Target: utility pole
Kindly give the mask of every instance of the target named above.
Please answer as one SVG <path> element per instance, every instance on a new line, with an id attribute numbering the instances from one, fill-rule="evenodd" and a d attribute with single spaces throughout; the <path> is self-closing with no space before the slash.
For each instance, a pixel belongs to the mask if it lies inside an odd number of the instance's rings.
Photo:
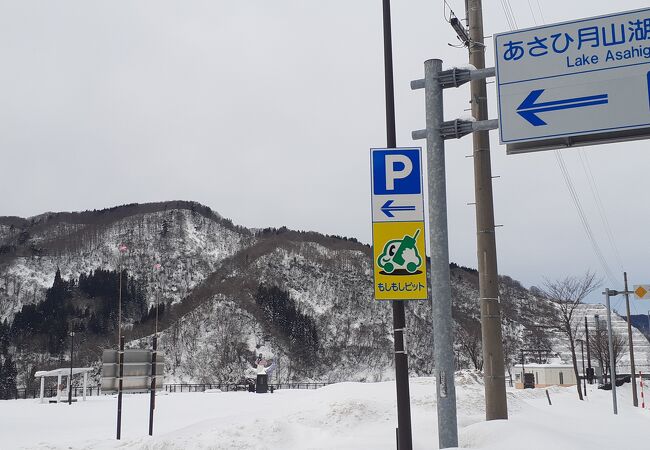
<path id="1" fill-rule="evenodd" d="M 406 327 L 405 316 L 405 307 L 403 301 L 392 301 L 396 382 L 398 423 L 397 436 L 397 450 L 412 450 L 410 399 L 408 372 L 408 359 L 405 348 L 405 331 Z M 387 142 L 387 148 L 396 148 L 395 110 L 393 72 L 390 0 L 382 0 L 383 12 L 383 23 L 385 78 L 386 122 Z"/>
<path id="2" fill-rule="evenodd" d="M 599 316 L 597 313 L 594 317 L 595 320 L 596 336 L 598 340 L 597 342 L 600 342 L 601 337 L 600 330 L 600 321 Z M 602 358 L 598 360 L 599 364 L 599 368 L 600 372 L 599 381 L 600 384 L 604 384 L 605 375 Z"/>
<path id="3" fill-rule="evenodd" d="M 508 419 L 505 383 L 505 373 L 500 312 L 495 232 L 489 135 L 489 131 L 474 131 L 473 136 L 473 155 L 474 165 L 478 263 L 482 334 L 482 348 L 483 352 L 486 413 L 486 420 Z M 483 30 L 482 0 L 466 0 L 466 11 L 469 30 L 469 63 L 479 70 L 485 68 L 485 50 Z M 477 121 L 488 120 L 487 92 L 485 79 L 471 80 L 471 108 L 473 118 Z"/>
<path id="4" fill-rule="evenodd" d="M 606 288 L 604 294 L 606 299 L 608 336 L 609 357 L 610 363 L 610 380 L 612 393 L 613 409 L 614 414 L 617 415 L 616 377 L 616 362 L 614 356 L 612 340 L 611 313 L 610 296 L 614 296 L 618 295 L 618 292 Z"/>
<path id="5" fill-rule="evenodd" d="M 74 338 L 74 328 L 71 322 L 71 328 L 70 335 L 71 339 L 70 360 L 70 368 L 69 381 L 68 385 L 69 387 L 68 398 L 68 402 L 70 406 L 72 403 L 72 387 L 73 365 L 73 360 Z"/>
<path id="6" fill-rule="evenodd" d="M 586 380 L 587 378 L 585 370 L 584 348 L 584 340 L 582 339 L 576 339 L 576 341 L 580 342 L 581 348 L 582 369 L 583 377 L 583 388 L 585 398 L 587 396 L 586 385 Z M 579 379 L 578 382 L 579 384 Z"/>
<path id="7" fill-rule="evenodd" d="M 118 307 L 118 335 L 117 344 L 119 349 L 121 342 L 121 332 L 122 310 L 122 272 L 123 258 L 123 254 L 127 252 L 129 247 L 122 243 L 118 245 L 118 257 L 119 279 Z"/>
<path id="8" fill-rule="evenodd" d="M 160 302 L 159 300 L 161 288 L 160 284 L 160 270 L 162 267 L 160 263 L 156 263 L 154 266 L 154 270 L 157 274 L 158 288 L 156 294 L 155 309 L 156 307 L 154 335 L 152 341 L 152 355 L 151 374 L 150 397 L 149 435 L 153 436 L 153 427 L 155 404 L 156 380 L 157 349 L 158 325 L 158 311 Z"/>
<path id="9" fill-rule="evenodd" d="M 121 433 L 122 411 L 123 379 L 124 357 L 124 336 L 120 336 L 120 341 L 118 355 L 118 372 L 119 376 L 118 381 L 118 396 L 117 419 L 117 426 L 116 439 L 119 440 L 121 439 Z"/>
<path id="10" fill-rule="evenodd" d="M 638 402 L 636 380 L 634 355 L 632 333 L 630 313 L 629 294 L 628 287 L 627 274 L 628 273 L 624 272 L 624 285 L 626 305 L 627 319 L 627 326 L 629 345 L 631 372 L 632 395 L 633 397 L 633 406 L 638 407 Z"/>
<path id="11" fill-rule="evenodd" d="M 438 59 L 425 60 L 425 90 L 427 145 L 427 166 L 429 213 L 430 257 L 430 271 L 429 275 L 431 288 L 434 355 L 437 398 L 438 434 L 440 449 L 458 447 L 457 410 L 454 375 L 455 367 L 453 356 L 453 327 L 449 261 L 444 138 L 441 132 L 444 120 L 443 109 L 443 88 L 440 82 L 440 73 L 442 69 L 442 61 Z"/>
<path id="12" fill-rule="evenodd" d="M 411 132 L 413 139 L 426 139 L 427 147 L 429 207 L 429 229 L 431 258 L 430 275 L 433 321 L 434 347 L 434 360 L 436 371 L 439 448 L 458 447 L 453 350 L 452 309 L 449 267 L 444 143 L 445 139 L 460 138 L 474 131 L 496 129 L 498 125 L 497 120 L 469 121 L 459 120 L 443 121 L 443 89 L 460 86 L 474 79 L 494 76 L 494 69 L 470 70 L 453 68 L 442 72 L 442 61 L 438 59 L 425 60 L 425 78 L 411 81 L 411 89 L 425 89 L 426 129 Z M 504 375 L 501 382 L 505 383 Z"/>
<path id="13" fill-rule="evenodd" d="M 587 317 L 585 315 L 584 319 L 585 325 L 585 338 L 587 349 L 587 377 L 590 385 L 593 383 L 593 370 L 591 366 L 590 349 L 588 323 Z"/>

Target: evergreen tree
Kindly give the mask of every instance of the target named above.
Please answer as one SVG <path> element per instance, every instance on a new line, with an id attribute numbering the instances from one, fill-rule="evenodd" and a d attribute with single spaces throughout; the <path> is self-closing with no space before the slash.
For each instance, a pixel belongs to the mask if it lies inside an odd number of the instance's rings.
<path id="1" fill-rule="evenodd" d="M 6 319 L 0 324 L 0 355 L 7 355 L 10 341 L 11 334 L 10 332 L 11 328 Z"/>
<path id="2" fill-rule="evenodd" d="M 0 399 L 9 399 L 16 398 L 17 390 L 16 382 L 17 378 L 17 370 L 15 362 L 14 363 L 10 355 L 4 358 L 4 362 L 0 361 Z"/>
<path id="3" fill-rule="evenodd" d="M 5 399 L 6 399 L 6 389 L 5 384 L 6 386 L 5 374 L 4 369 L 3 358 L 0 358 L 0 400 Z"/>

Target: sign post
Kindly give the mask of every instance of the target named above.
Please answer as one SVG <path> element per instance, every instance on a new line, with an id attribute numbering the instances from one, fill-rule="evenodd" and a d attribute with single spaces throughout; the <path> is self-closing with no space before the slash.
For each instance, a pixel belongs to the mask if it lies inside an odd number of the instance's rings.
<path id="1" fill-rule="evenodd" d="M 430 255 L 431 260 L 430 275 L 432 306 L 432 316 L 437 404 L 438 434 L 439 448 L 458 447 L 458 439 L 454 372 L 455 368 L 453 346 L 453 324 L 449 261 L 444 142 L 445 138 L 443 115 L 443 93 L 445 73 L 442 69 L 442 60 L 432 59 L 424 62 L 425 77 L 422 83 L 414 81 L 416 85 L 425 89 L 426 128 L 423 133 L 413 132 L 414 137 L 423 135 L 426 139 L 428 184 Z M 467 73 L 467 82 L 471 76 Z"/>
<path id="2" fill-rule="evenodd" d="M 506 144 L 509 154 L 646 138 L 650 137 L 650 8 L 590 18 L 497 34 L 494 39 L 501 144 Z"/>
<path id="3" fill-rule="evenodd" d="M 396 432 L 398 450 L 412 450 L 412 431 L 410 409 L 410 399 L 408 375 L 408 359 L 404 339 L 406 327 L 405 311 L 404 304 L 399 301 L 392 301 L 393 316 L 394 352 L 396 383 L 398 426 Z M 386 121 L 387 147 L 392 148 L 397 147 L 396 140 L 395 110 L 393 72 L 390 0 L 382 0 L 383 36 Z"/>

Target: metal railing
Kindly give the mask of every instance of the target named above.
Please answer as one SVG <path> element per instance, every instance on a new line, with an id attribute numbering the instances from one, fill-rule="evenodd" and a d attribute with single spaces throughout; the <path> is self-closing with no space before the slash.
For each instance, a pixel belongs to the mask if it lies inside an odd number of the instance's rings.
<path id="1" fill-rule="evenodd" d="M 241 383 L 210 383 L 196 384 L 174 383 L 172 384 L 165 384 L 163 389 L 167 392 L 202 392 L 212 389 L 218 389 L 225 392 L 238 391 L 244 391 L 248 390 L 248 385 Z M 317 389 L 332 383 L 294 382 L 296 383 L 271 383 L 267 386 L 275 390 L 282 389 Z M 40 397 L 40 387 L 35 387 L 31 388 L 20 388 L 12 392 L 6 394 L 3 399 L 35 399 Z M 101 385 L 86 387 L 86 396 L 97 396 L 102 394 Z M 44 398 L 57 398 L 57 391 L 56 387 L 48 387 L 44 389 Z M 81 397 L 83 394 L 83 387 L 72 387 L 73 397 Z M 61 400 L 67 397 L 67 390 L 61 396 Z"/>
<path id="2" fill-rule="evenodd" d="M 225 392 L 236 391 L 244 391 L 248 390 L 248 384 L 242 383 L 214 383 L 192 384 L 178 383 L 176 384 L 165 384 L 163 389 L 167 392 L 203 392 L 207 390 L 218 389 Z M 299 383 L 269 383 L 268 387 L 275 390 L 282 389 L 318 389 L 332 383 L 323 383 L 301 382 Z"/>
<path id="3" fill-rule="evenodd" d="M 6 395 L 4 399 L 21 399 L 40 398 L 40 387 L 36 387 L 34 388 L 18 388 L 13 392 Z M 95 386 L 90 386 L 86 388 L 86 395 L 89 396 L 95 395 L 96 396 L 101 394 L 101 388 L 100 384 Z M 57 389 L 54 387 L 49 387 L 44 389 L 44 398 L 56 398 L 57 394 Z M 83 387 L 72 387 L 73 397 L 81 397 L 83 394 Z M 67 398 L 67 390 L 66 389 L 60 398 Z"/>

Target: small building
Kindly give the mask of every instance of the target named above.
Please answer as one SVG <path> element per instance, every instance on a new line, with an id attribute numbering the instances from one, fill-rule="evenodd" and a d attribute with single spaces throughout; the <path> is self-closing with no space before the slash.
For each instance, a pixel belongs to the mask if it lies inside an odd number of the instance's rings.
<path id="1" fill-rule="evenodd" d="M 525 370 L 526 375 L 530 378 L 534 377 L 534 388 L 543 388 L 551 386 L 571 386 L 576 385 L 576 379 L 572 364 L 551 363 L 547 364 L 539 364 L 529 363 L 524 365 L 523 369 Z M 518 365 L 513 368 L 515 379 L 515 388 L 520 389 L 524 387 L 522 372 L 522 366 Z"/>
<path id="2" fill-rule="evenodd" d="M 72 389 L 71 382 L 71 375 L 79 374 L 83 374 L 83 400 L 86 401 L 87 383 L 87 374 L 93 370 L 93 368 L 61 368 L 59 369 L 44 371 L 38 371 L 34 374 L 35 378 L 40 378 L 40 403 L 44 403 L 44 394 L 45 378 L 50 377 L 57 377 L 57 390 L 56 403 L 60 402 L 62 394 L 68 392 Z M 63 377 L 67 377 L 67 386 L 64 386 L 61 382 Z M 50 402 L 55 402 L 51 400 Z"/>

